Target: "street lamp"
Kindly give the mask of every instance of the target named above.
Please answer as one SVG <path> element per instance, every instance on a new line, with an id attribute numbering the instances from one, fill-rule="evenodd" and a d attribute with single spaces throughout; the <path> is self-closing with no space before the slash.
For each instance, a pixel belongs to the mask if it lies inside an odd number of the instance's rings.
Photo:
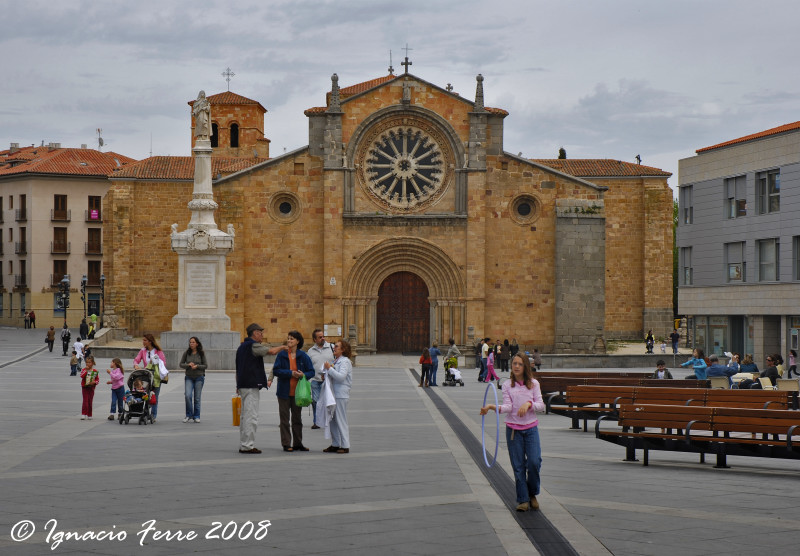
<path id="1" fill-rule="evenodd" d="M 81 300 L 83 303 L 83 317 L 85 320 L 87 315 L 86 294 L 86 288 L 88 280 L 86 274 L 84 274 L 81 279 L 81 284 L 80 288 L 81 294 Z"/>
<path id="2" fill-rule="evenodd" d="M 101 274 L 100 279 L 101 306 L 100 311 L 100 328 L 104 327 L 103 326 L 104 316 L 104 296 L 105 282 L 106 278 L 104 274 Z"/>
<path id="3" fill-rule="evenodd" d="M 70 279 L 68 274 L 65 274 L 62 279 L 59 283 L 59 308 L 64 310 L 64 321 L 66 325 L 67 319 L 67 311 L 69 307 L 70 295 Z"/>

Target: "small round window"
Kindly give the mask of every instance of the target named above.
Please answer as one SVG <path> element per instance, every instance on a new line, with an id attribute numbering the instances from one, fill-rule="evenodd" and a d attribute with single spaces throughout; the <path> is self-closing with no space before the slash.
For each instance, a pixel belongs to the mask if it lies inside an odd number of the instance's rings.
<path id="1" fill-rule="evenodd" d="M 273 220 L 282 223 L 287 223 L 294 222 L 300 215 L 300 204 L 299 200 L 293 193 L 285 192 L 281 192 L 274 195 L 270 200 L 268 213 Z"/>
<path id="2" fill-rule="evenodd" d="M 514 221 L 520 224 L 529 224 L 538 218 L 540 210 L 540 203 L 536 198 L 530 195 L 520 195 L 513 200 L 511 204 L 511 216 Z"/>

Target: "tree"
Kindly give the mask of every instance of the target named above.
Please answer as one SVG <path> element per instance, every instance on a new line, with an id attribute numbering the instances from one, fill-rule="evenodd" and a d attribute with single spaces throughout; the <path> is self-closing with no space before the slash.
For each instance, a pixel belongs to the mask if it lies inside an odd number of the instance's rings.
<path id="1" fill-rule="evenodd" d="M 558 159 L 567 159 L 567 155 L 566 151 L 562 146 L 559 150 L 558 157 Z"/>

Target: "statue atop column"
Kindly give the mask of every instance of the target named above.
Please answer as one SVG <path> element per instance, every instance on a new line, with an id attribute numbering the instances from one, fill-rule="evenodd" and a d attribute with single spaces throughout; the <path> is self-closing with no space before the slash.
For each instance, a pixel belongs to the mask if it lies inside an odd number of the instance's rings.
<path id="1" fill-rule="evenodd" d="M 209 140 L 211 135 L 210 114 L 210 104 L 203 90 L 201 90 L 198 95 L 197 99 L 194 103 L 192 109 L 192 114 L 195 118 L 195 124 L 194 135 L 199 140 Z"/>

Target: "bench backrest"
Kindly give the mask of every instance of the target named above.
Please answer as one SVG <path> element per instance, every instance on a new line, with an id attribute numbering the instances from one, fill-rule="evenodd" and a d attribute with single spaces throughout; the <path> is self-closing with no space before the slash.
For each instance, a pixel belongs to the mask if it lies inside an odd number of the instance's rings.
<path id="1" fill-rule="evenodd" d="M 777 390 L 795 392 L 800 391 L 800 384 L 797 379 L 777 379 Z"/>
<path id="2" fill-rule="evenodd" d="M 745 408 L 761 409 L 765 408 L 765 404 L 769 401 L 768 409 L 788 409 L 791 405 L 791 396 L 790 392 L 769 390 L 740 390 L 736 389 L 730 390 L 717 390 L 709 389 L 706 394 L 705 405 L 711 406 Z"/>
<path id="3" fill-rule="evenodd" d="M 741 408 L 714 407 L 713 430 L 724 432 L 744 432 L 770 434 L 786 434 L 793 425 L 799 428 L 793 433 L 800 436 L 800 412 L 791 410 L 750 409 Z"/>
<path id="4" fill-rule="evenodd" d="M 689 422 L 695 421 L 692 427 L 693 430 L 711 430 L 711 422 L 714 408 L 698 406 L 670 405 L 655 405 L 634 403 L 632 404 L 623 404 L 619 406 L 618 424 L 623 427 L 646 428 L 685 429 Z"/>
<path id="5" fill-rule="evenodd" d="M 633 403 L 648 404 L 677 405 L 705 405 L 706 393 L 710 390 L 703 388 L 673 388 L 665 387 L 661 388 L 649 387 L 638 387 L 635 392 Z"/>
<path id="6" fill-rule="evenodd" d="M 587 385 L 572 385 L 567 388 L 565 402 L 569 404 L 595 404 L 630 403 L 633 401 L 633 394 L 636 388 L 635 386 L 609 386 Z"/>

